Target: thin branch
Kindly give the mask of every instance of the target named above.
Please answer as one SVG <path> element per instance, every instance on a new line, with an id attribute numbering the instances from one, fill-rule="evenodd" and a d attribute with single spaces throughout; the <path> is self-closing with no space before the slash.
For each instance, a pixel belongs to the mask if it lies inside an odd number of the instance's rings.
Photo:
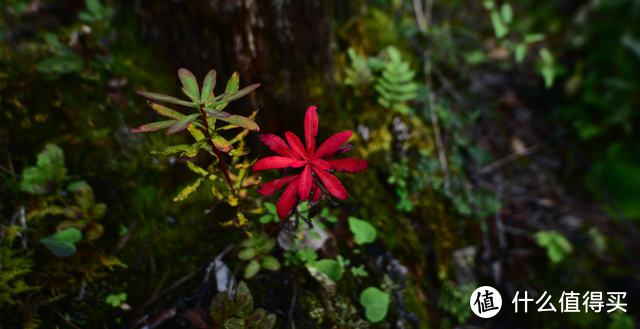
<path id="1" fill-rule="evenodd" d="M 206 134 L 219 160 L 220 165 L 221 169 L 226 177 L 227 183 L 233 195 L 236 195 L 235 190 L 233 187 L 228 171 L 221 154 L 220 150 L 216 146 L 209 131 L 210 128 L 207 119 L 207 117 L 203 109 L 204 104 L 200 104 L 199 110 L 203 119 Z"/>
<path id="2" fill-rule="evenodd" d="M 288 315 L 287 325 L 286 328 L 287 328 L 291 327 L 292 322 L 292 318 L 295 304 L 296 303 L 298 287 L 294 283 L 294 294 L 292 300 L 291 306 Z M 293 327 L 294 328 L 295 328 L 295 324 Z"/>
<path id="3" fill-rule="evenodd" d="M 131 237 L 133 231 L 137 226 L 140 220 L 136 219 L 129 227 L 126 233 L 122 237 L 116 247 L 112 252 L 113 255 L 117 255 L 124 247 L 127 244 Z"/>
<path id="4" fill-rule="evenodd" d="M 496 161 L 493 163 L 483 168 L 476 172 L 476 174 L 486 174 L 500 167 L 512 162 L 521 157 L 530 155 L 540 150 L 540 146 L 536 144 L 526 149 L 521 150 L 511 154 L 508 156 Z"/>
<path id="5" fill-rule="evenodd" d="M 149 301 L 148 301 L 137 309 L 133 314 L 138 314 L 161 298 L 165 295 L 179 287 L 181 285 L 190 280 L 204 269 L 204 266 L 199 266 L 198 268 L 189 274 L 183 277 L 177 281 L 172 285 L 166 289 L 156 295 L 151 297 Z"/>
<path id="6" fill-rule="evenodd" d="M 82 329 L 72 323 L 67 319 L 54 307 L 52 303 L 47 304 L 50 306 L 59 317 L 69 325 L 74 328 L 77 329 Z"/>

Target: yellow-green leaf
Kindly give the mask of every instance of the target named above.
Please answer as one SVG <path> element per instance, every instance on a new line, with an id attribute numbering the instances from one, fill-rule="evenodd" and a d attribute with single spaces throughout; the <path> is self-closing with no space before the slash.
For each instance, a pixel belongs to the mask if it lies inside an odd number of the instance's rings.
<path id="1" fill-rule="evenodd" d="M 192 72 L 188 71 L 187 69 L 181 68 L 178 72 L 179 77 L 182 83 L 183 87 L 182 89 L 185 94 L 195 102 L 198 102 L 200 99 L 200 94 L 198 85 L 195 77 Z"/>
<path id="2" fill-rule="evenodd" d="M 182 155 L 187 157 L 190 158 L 195 157 L 199 151 L 206 142 L 204 139 L 199 141 L 188 147 Z"/>
<path id="3" fill-rule="evenodd" d="M 207 171 L 200 167 L 196 165 L 192 162 L 190 161 L 186 161 L 187 167 L 191 170 L 196 173 L 204 176 L 208 176 L 209 174 Z"/>
<path id="4" fill-rule="evenodd" d="M 162 155 L 166 155 L 181 152 L 186 150 L 191 146 L 187 145 L 181 145 L 170 146 L 161 148 L 150 152 L 152 154 Z"/>
<path id="5" fill-rule="evenodd" d="M 181 201 L 185 199 L 195 192 L 198 187 L 199 187 L 203 180 L 203 178 L 199 178 L 195 183 L 189 186 L 188 186 L 184 189 L 175 197 L 173 201 L 177 202 Z"/>
<path id="6" fill-rule="evenodd" d="M 130 132 L 136 133 L 143 132 L 151 132 L 167 128 L 172 126 L 177 120 L 166 120 L 168 121 L 164 121 L 147 124 L 130 130 Z"/>
<path id="7" fill-rule="evenodd" d="M 201 93 L 201 102 L 206 102 L 211 95 L 212 97 L 212 93 L 216 83 L 216 71 L 214 70 L 210 70 L 206 76 L 203 83 L 203 87 Z"/>
<path id="8" fill-rule="evenodd" d="M 231 194 L 230 195 L 229 193 L 228 198 L 229 205 L 234 206 L 234 207 L 238 205 L 238 198 L 237 198 Z"/>
<path id="9" fill-rule="evenodd" d="M 197 141 L 203 140 L 205 137 L 203 133 L 193 124 L 191 124 L 188 128 L 188 129 L 191 134 L 196 140 Z"/>
<path id="10" fill-rule="evenodd" d="M 155 111 L 159 114 L 165 116 L 169 117 L 173 119 L 179 119 L 184 117 L 186 115 L 184 115 L 165 106 L 147 101 L 148 105 Z"/>
<path id="11" fill-rule="evenodd" d="M 219 149 L 219 150 L 226 153 L 233 149 L 234 147 L 225 139 L 221 136 L 215 133 L 211 134 L 214 145 Z"/>

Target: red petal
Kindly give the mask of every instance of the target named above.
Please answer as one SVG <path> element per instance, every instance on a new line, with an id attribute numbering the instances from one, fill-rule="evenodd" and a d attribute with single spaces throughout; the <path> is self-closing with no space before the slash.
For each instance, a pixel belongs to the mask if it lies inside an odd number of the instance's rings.
<path id="1" fill-rule="evenodd" d="M 301 174 L 300 176 L 299 187 L 299 192 L 301 200 L 307 200 L 311 191 L 313 176 L 311 175 L 311 171 L 310 166 L 305 166 L 305 168 Z"/>
<path id="2" fill-rule="evenodd" d="M 328 161 L 332 169 L 342 172 L 351 173 L 351 174 L 360 172 L 368 167 L 368 163 L 366 160 L 356 159 L 339 159 L 333 160 Z"/>
<path id="3" fill-rule="evenodd" d="M 308 162 L 305 160 L 298 160 L 294 162 L 290 165 L 290 167 L 295 168 L 299 168 L 305 166 Z"/>
<path id="4" fill-rule="evenodd" d="M 287 141 L 291 147 L 293 151 L 297 153 L 302 159 L 308 159 L 307 155 L 301 142 L 299 138 L 294 134 L 290 132 L 286 132 L 285 135 Z"/>
<path id="5" fill-rule="evenodd" d="M 315 147 L 315 143 L 317 135 L 318 125 L 318 116 L 316 106 L 310 106 L 307 110 L 305 117 L 304 126 L 305 132 L 305 136 L 307 151 L 308 158 L 312 157 Z"/>
<path id="6" fill-rule="evenodd" d="M 318 159 L 328 153 L 336 150 L 352 136 L 352 131 L 345 131 L 334 135 L 324 142 L 317 150 L 313 155 L 313 159 Z"/>
<path id="7" fill-rule="evenodd" d="M 268 196 L 272 195 L 282 189 L 286 185 L 298 177 L 298 175 L 293 176 L 289 176 L 271 181 L 262 185 L 261 187 L 256 190 L 259 193 L 264 196 Z"/>
<path id="8" fill-rule="evenodd" d="M 295 204 L 298 193 L 298 187 L 299 179 L 296 179 L 290 184 L 282 195 L 278 202 L 277 209 L 277 214 L 280 219 L 285 219 L 288 214 Z"/>
<path id="9" fill-rule="evenodd" d="M 320 188 L 316 182 L 314 180 L 312 188 L 313 194 L 311 199 L 309 200 L 312 201 L 317 201 L 321 199 L 322 195 L 321 189 Z"/>
<path id="10" fill-rule="evenodd" d="M 309 162 L 311 163 L 311 164 L 318 168 L 323 170 L 327 170 L 331 169 L 331 165 L 326 161 L 321 159 L 315 159 Z"/>
<path id="11" fill-rule="evenodd" d="M 265 143 L 271 150 L 283 156 L 287 157 L 296 158 L 300 158 L 296 153 L 291 150 L 281 138 L 275 135 L 271 134 L 264 134 L 259 136 L 261 141 Z"/>
<path id="12" fill-rule="evenodd" d="M 343 154 L 353 149 L 354 145 L 354 143 L 352 142 L 344 146 L 338 148 L 334 151 L 328 153 L 321 158 L 327 159 L 337 154 Z"/>
<path id="13" fill-rule="evenodd" d="M 313 169 L 314 173 L 319 177 L 327 189 L 331 194 L 339 199 L 343 200 L 349 197 L 349 196 L 346 190 L 339 180 L 334 176 L 326 171 L 318 170 Z"/>
<path id="14" fill-rule="evenodd" d="M 253 166 L 252 170 L 257 171 L 269 169 L 277 169 L 289 167 L 293 162 L 298 161 L 294 158 L 283 157 L 275 156 L 264 158 L 260 160 Z"/>

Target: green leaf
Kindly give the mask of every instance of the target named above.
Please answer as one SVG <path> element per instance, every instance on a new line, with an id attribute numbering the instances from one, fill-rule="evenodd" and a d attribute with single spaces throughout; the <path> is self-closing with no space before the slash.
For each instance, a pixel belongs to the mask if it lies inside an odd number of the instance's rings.
<path id="1" fill-rule="evenodd" d="M 225 328 L 230 329 L 245 329 L 245 321 L 244 319 L 234 318 L 230 318 L 232 319 L 228 319 L 225 323 Z"/>
<path id="2" fill-rule="evenodd" d="M 214 70 L 210 70 L 206 76 L 203 83 L 203 87 L 201 93 L 201 102 L 203 103 L 207 101 L 209 97 L 211 97 L 214 88 L 216 84 L 216 71 Z"/>
<path id="3" fill-rule="evenodd" d="M 245 318 L 246 324 L 249 328 L 254 327 L 258 325 L 262 321 L 263 321 L 266 315 L 266 311 L 262 308 L 258 308 L 250 314 Z"/>
<path id="4" fill-rule="evenodd" d="M 60 182 L 66 177 L 67 169 L 64 163 L 64 155 L 62 150 L 54 144 L 47 144 L 42 152 L 38 154 L 36 166 L 25 167 L 20 182 L 20 189 L 31 194 L 44 194 L 52 191 L 56 187 L 56 183 Z"/>
<path id="5" fill-rule="evenodd" d="M 85 213 L 94 206 L 95 202 L 94 194 L 92 188 L 87 184 L 78 185 L 74 191 L 74 197 L 76 202 Z"/>
<path id="6" fill-rule="evenodd" d="M 339 281 L 343 275 L 344 269 L 340 265 L 338 261 L 330 259 L 323 259 L 316 262 L 315 265 L 316 269 L 321 272 L 328 276 L 332 281 Z"/>
<path id="7" fill-rule="evenodd" d="M 512 8 L 508 3 L 504 3 L 501 8 L 501 13 L 502 21 L 506 24 L 510 24 L 513 18 L 513 13 Z"/>
<path id="8" fill-rule="evenodd" d="M 42 243 L 53 252 L 56 256 L 63 257 L 69 257 L 73 255 L 77 252 L 77 247 L 73 244 L 82 240 L 83 235 L 81 231 L 75 228 L 69 228 L 59 232 L 50 236 L 45 237 L 39 240 Z"/>
<path id="9" fill-rule="evenodd" d="M 136 133 L 145 132 L 151 132 L 167 128 L 172 126 L 177 120 L 166 120 L 168 121 L 164 121 L 147 124 L 130 130 L 130 132 Z"/>
<path id="10" fill-rule="evenodd" d="M 104 8 L 104 7 L 100 1 L 98 0 L 87 0 L 85 1 L 86 9 L 90 12 L 96 14 L 98 14 L 102 12 Z"/>
<path id="11" fill-rule="evenodd" d="M 225 139 L 221 136 L 215 133 L 212 133 L 211 135 L 214 145 L 221 151 L 226 153 L 233 149 L 233 146 Z"/>
<path id="12" fill-rule="evenodd" d="M 185 106 L 198 108 L 200 107 L 196 104 L 189 102 L 181 100 L 175 97 L 161 94 L 152 92 L 138 91 L 137 92 L 137 93 L 145 97 L 156 100 Z"/>
<path id="13" fill-rule="evenodd" d="M 524 42 L 527 43 L 532 43 L 544 40 L 545 36 L 544 34 L 529 34 L 524 37 Z"/>
<path id="14" fill-rule="evenodd" d="M 388 310 L 389 300 L 390 302 L 389 296 L 375 287 L 368 287 L 361 293 L 360 298 L 360 302 L 365 308 L 365 315 L 369 321 L 373 323 L 381 320 L 385 318 Z"/>
<path id="15" fill-rule="evenodd" d="M 246 315 L 250 314 L 253 310 L 253 300 L 251 292 L 248 287 L 244 281 L 240 281 L 238 284 L 237 289 L 237 300 L 246 300 L 246 302 L 243 307 L 242 307 L 238 313 L 242 312 Z M 240 317 L 245 317 L 243 316 L 237 315 Z"/>
<path id="16" fill-rule="evenodd" d="M 184 152 L 190 148 L 190 145 L 186 145 L 182 144 L 180 145 L 170 146 L 151 151 L 150 153 L 156 155 L 166 155 L 180 152 Z"/>
<path id="17" fill-rule="evenodd" d="M 227 84 L 225 90 L 225 96 L 237 92 L 239 88 L 239 77 L 238 72 L 234 72 Z M 224 109 L 228 104 L 229 103 L 225 103 L 216 107 L 218 108 L 216 109 L 220 110 Z M 211 100 L 213 101 L 209 101 L 209 103 L 213 103 L 218 100 Z"/>
<path id="18" fill-rule="evenodd" d="M 205 107 L 205 108 L 202 109 L 209 115 L 216 118 L 227 118 L 231 116 L 232 115 L 227 112 L 226 112 L 218 110 Z"/>
<path id="19" fill-rule="evenodd" d="M 65 74 L 69 73 L 78 72 L 82 70 L 84 65 L 84 61 L 80 56 L 75 53 L 69 53 L 64 55 L 55 57 L 51 57 L 46 59 L 41 62 L 36 66 L 37 70 L 44 73 Z"/>
<path id="20" fill-rule="evenodd" d="M 204 169 L 196 165 L 192 162 L 190 161 L 186 161 L 187 167 L 194 172 L 200 175 L 207 177 L 209 176 L 209 172 L 208 172 Z"/>
<path id="21" fill-rule="evenodd" d="M 195 102 L 199 102 L 200 98 L 200 94 L 198 84 L 196 79 L 193 73 L 184 68 L 180 68 L 178 72 L 179 77 L 182 83 L 183 87 L 182 89 L 185 94 Z"/>
<path id="22" fill-rule="evenodd" d="M 223 109 L 230 102 L 238 99 L 248 94 L 259 87 L 260 83 L 251 85 L 242 89 L 236 92 L 229 94 L 221 99 L 220 101 L 210 103 L 206 103 L 206 107 L 215 107 L 219 110 Z"/>
<path id="23" fill-rule="evenodd" d="M 350 230 L 354 233 L 355 237 L 356 243 L 360 244 L 373 242 L 376 238 L 376 231 L 374 227 L 369 223 L 363 220 L 358 219 L 350 216 L 349 218 L 349 226 Z"/>
<path id="24" fill-rule="evenodd" d="M 262 256 L 261 257 L 262 263 L 262 267 L 268 270 L 276 271 L 280 269 L 280 264 L 278 260 L 273 256 L 269 255 L 264 255 Z"/>
<path id="25" fill-rule="evenodd" d="M 517 44 L 515 48 L 515 59 L 517 63 L 521 63 L 522 61 L 525 57 L 527 50 L 527 49 L 526 45 L 519 43 L 521 44 Z"/>
<path id="26" fill-rule="evenodd" d="M 171 125 L 170 129 L 167 131 L 167 135 L 169 135 L 177 133 L 187 128 L 200 114 L 199 113 L 195 113 L 190 115 L 189 115 L 175 121 L 175 123 Z"/>
<path id="27" fill-rule="evenodd" d="M 495 34 L 497 38 L 501 38 L 505 36 L 508 32 L 508 28 L 504 25 L 501 19 L 500 14 L 496 11 L 492 11 L 490 17 L 491 15 L 491 19 L 495 32 Z"/>
<path id="28" fill-rule="evenodd" d="M 259 126 L 252 120 L 248 118 L 242 116 L 236 115 L 231 115 L 227 118 L 222 118 L 218 117 L 219 120 L 224 121 L 236 126 L 248 129 L 254 131 L 259 131 Z"/>
<path id="29" fill-rule="evenodd" d="M 67 191 L 71 193 L 73 193 L 77 187 L 83 184 L 87 184 L 87 181 L 85 180 L 79 180 L 71 182 L 67 186 Z"/>
<path id="30" fill-rule="evenodd" d="M 268 214 L 261 216 L 259 219 L 260 222 L 266 224 L 274 220 L 274 216 L 269 214 Z"/>
<path id="31" fill-rule="evenodd" d="M 195 192 L 195 190 L 199 187 L 203 180 L 203 178 L 199 178 L 195 183 L 189 186 L 188 186 L 184 189 L 174 198 L 173 202 L 178 202 L 183 200 Z"/>
<path id="32" fill-rule="evenodd" d="M 196 156 L 200 149 L 204 147 L 206 145 L 206 141 L 207 140 L 203 139 L 188 147 L 181 156 L 185 156 L 189 158 L 192 158 Z"/>
<path id="33" fill-rule="evenodd" d="M 122 293 L 116 294 L 109 294 L 107 297 L 106 302 L 111 305 L 111 306 L 116 307 L 120 306 L 127 298 L 127 294 L 123 292 Z"/>
<path id="34" fill-rule="evenodd" d="M 534 234 L 537 240 L 537 244 L 542 247 L 546 248 L 548 256 L 552 262 L 556 263 L 561 261 L 564 257 L 572 252 L 572 247 L 569 241 L 561 234 L 555 231 L 541 231 Z"/>
<path id="35" fill-rule="evenodd" d="M 248 279 L 251 278 L 256 275 L 259 271 L 261 267 L 260 263 L 255 260 L 252 260 L 247 266 L 244 272 L 244 277 Z"/>
<path id="36" fill-rule="evenodd" d="M 275 204 L 269 202 L 265 202 L 264 205 L 267 209 L 268 212 L 274 215 L 278 214 L 277 213 L 277 208 Z"/>
<path id="37" fill-rule="evenodd" d="M 256 328 L 257 329 L 269 329 L 273 328 L 275 324 L 276 318 L 275 314 L 268 314 L 265 318 Z"/>
<path id="38" fill-rule="evenodd" d="M 148 105 L 159 114 L 165 116 L 169 117 L 173 119 L 179 119 L 184 117 L 186 116 L 181 113 L 180 113 L 162 105 L 154 103 L 147 101 Z"/>
<path id="39" fill-rule="evenodd" d="M 242 260 L 247 260 L 251 259 L 256 256 L 256 251 L 254 248 L 250 247 L 250 248 L 243 249 L 238 255 L 238 257 Z"/>

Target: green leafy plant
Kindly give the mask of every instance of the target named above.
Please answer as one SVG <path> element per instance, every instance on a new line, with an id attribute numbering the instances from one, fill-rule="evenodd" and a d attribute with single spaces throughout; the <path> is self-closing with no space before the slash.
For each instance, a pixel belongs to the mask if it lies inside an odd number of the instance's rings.
<path id="1" fill-rule="evenodd" d="M 238 257 L 244 261 L 249 261 L 244 272 L 244 277 L 248 279 L 256 275 L 260 270 L 262 268 L 269 270 L 275 271 L 280 269 L 280 264 L 278 260 L 270 254 L 276 244 L 275 239 L 269 238 L 265 232 L 260 232 L 243 241 L 241 245 L 244 248 L 239 252 Z"/>
<path id="2" fill-rule="evenodd" d="M 171 118 L 167 120 L 148 124 L 129 130 L 137 133 L 150 132 L 168 128 L 167 134 L 171 135 L 185 130 L 189 131 L 196 141 L 191 145 L 177 145 L 165 147 L 151 152 L 152 154 L 165 155 L 179 153 L 186 158 L 194 158 L 202 149 L 215 157 L 214 161 L 206 170 L 189 161 L 186 162 L 187 167 L 199 176 L 193 183 L 185 188 L 174 198 L 174 202 L 182 201 L 194 193 L 199 186 L 206 180 L 214 181 L 214 186 L 210 189 L 217 199 L 224 199 L 233 207 L 237 207 L 237 217 L 222 224 L 243 227 L 248 222 L 245 213 L 254 213 L 250 206 L 244 205 L 239 198 L 243 198 L 243 193 L 238 190 L 259 184 L 259 180 L 254 179 L 252 184 L 244 184 L 249 180 L 248 169 L 253 163 L 239 159 L 250 151 L 245 148 L 244 137 L 251 131 L 258 131 L 259 127 L 253 120 L 258 110 L 248 117 L 233 115 L 223 111 L 230 102 L 247 95 L 261 85 L 255 84 L 239 90 L 239 74 L 234 73 L 227 84 L 225 92 L 215 97 L 213 92 L 216 82 L 216 71 L 212 70 L 205 76 L 201 91 L 194 75 L 186 69 L 179 69 L 178 74 L 183 86 L 182 90 L 189 97 L 190 101 L 185 101 L 175 97 L 151 92 L 139 91 L 137 93 L 153 100 L 184 106 L 195 110 L 197 112 L 185 115 L 159 104 L 148 102 L 150 107 L 159 114 Z M 234 138 L 228 141 L 218 133 L 235 128 L 244 128 Z M 227 190 L 221 192 L 215 183 L 222 181 L 217 175 L 218 171 L 222 172 Z M 233 158 L 229 166 L 225 163 L 221 153 L 226 153 Z M 220 122 L 224 122 L 228 125 L 215 126 Z M 236 169 L 237 173 L 233 173 L 230 169 Z"/>
<path id="3" fill-rule="evenodd" d="M 59 223 L 56 228 L 57 232 L 70 228 L 75 228 L 83 232 L 84 236 L 91 242 L 102 236 L 104 229 L 102 225 L 96 222 L 103 217 L 106 212 L 107 208 L 104 203 L 95 203 L 93 190 L 87 183 L 82 183 L 78 185 L 74 184 L 73 194 L 77 205 L 72 205 L 66 208 L 64 212 L 65 216 L 70 218 Z"/>
<path id="4" fill-rule="evenodd" d="M 115 13 L 114 9 L 110 7 L 106 7 L 98 0 L 85 0 L 86 10 L 82 11 L 78 13 L 78 18 L 83 21 L 88 22 L 92 22 L 101 21 L 105 19 L 109 18 Z"/>
<path id="5" fill-rule="evenodd" d="M 290 251 L 285 252 L 284 257 L 285 255 L 285 265 L 289 266 L 293 265 L 298 266 L 304 264 L 307 266 L 316 266 L 316 259 L 318 258 L 318 254 L 314 251 L 312 247 L 298 249 L 294 246 L 292 246 Z"/>
<path id="6" fill-rule="evenodd" d="M 354 233 L 356 242 L 357 244 L 372 243 L 376 238 L 376 230 L 371 224 L 366 221 L 350 216 L 349 219 L 349 227 L 352 233 Z"/>
<path id="7" fill-rule="evenodd" d="M 382 66 L 382 73 L 381 77 L 377 79 L 375 89 L 380 95 L 378 102 L 383 106 L 394 110 L 402 114 L 408 114 L 414 112 L 406 104 L 406 102 L 415 99 L 417 96 L 418 85 L 412 82 L 415 75 L 415 71 L 411 70 L 408 63 L 402 60 L 399 50 L 392 46 L 386 48 L 386 61 L 378 62 L 374 62 L 374 66 Z"/>
<path id="8" fill-rule="evenodd" d="M 388 310 L 388 306 L 390 301 L 389 295 L 375 287 L 367 287 L 360 295 L 360 302 L 365 308 L 365 315 L 368 320 L 373 323 L 378 322 L 385 318 L 387 314 Z"/>
<path id="9" fill-rule="evenodd" d="M 351 61 L 351 67 L 345 69 L 345 74 L 344 83 L 355 87 L 358 94 L 362 94 L 366 90 L 368 85 L 374 81 L 371 68 L 368 64 L 367 58 L 359 55 L 352 46 L 346 51 Z"/>
<path id="10" fill-rule="evenodd" d="M 60 188 L 60 183 L 66 178 L 67 170 L 64 161 L 64 153 L 59 147 L 53 144 L 47 144 L 42 152 L 37 155 L 37 165 L 25 168 L 21 177 L 20 186 L 20 190 L 33 194 L 44 194 L 53 192 Z"/>
<path id="11" fill-rule="evenodd" d="M 439 307 L 450 314 L 456 317 L 459 323 L 465 323 L 467 319 L 471 316 L 471 310 L 469 307 L 469 300 L 474 289 L 473 287 L 473 283 L 460 287 L 459 287 L 453 282 L 448 280 L 444 282 L 442 290 L 438 297 L 438 307 Z"/>
<path id="12" fill-rule="evenodd" d="M 557 263 L 561 261 L 568 254 L 572 253 L 573 249 L 569 241 L 561 234 L 555 231 L 541 231 L 534 234 L 537 240 L 537 244 L 547 250 L 547 254 L 549 258 L 552 262 Z"/>
<path id="13" fill-rule="evenodd" d="M 266 224 L 270 222 L 279 222 L 280 220 L 277 215 L 277 208 L 275 204 L 269 202 L 265 202 L 264 205 L 269 213 L 262 215 L 259 219 L 260 222 Z"/>
<path id="14" fill-rule="evenodd" d="M 234 301 L 230 295 L 230 291 L 223 291 L 217 294 L 212 301 L 209 312 L 202 309 L 187 309 L 186 315 L 190 322 L 197 328 L 216 329 L 220 328 L 233 329 L 255 328 L 256 329 L 271 329 L 275 325 L 276 317 L 274 314 L 267 314 L 265 310 L 261 308 L 254 310 L 253 299 L 250 291 L 245 283 L 242 281 L 238 284 L 236 300 Z"/>
<path id="15" fill-rule="evenodd" d="M 82 232 L 75 228 L 68 228 L 64 230 L 43 238 L 39 240 L 43 244 L 53 252 L 56 256 L 63 257 L 69 257 L 73 255 L 77 252 L 77 248 L 74 244 L 82 240 L 83 236 Z"/>
<path id="16" fill-rule="evenodd" d="M 116 294 L 111 294 L 107 295 L 106 302 L 110 305 L 114 307 L 119 307 L 122 303 L 126 301 L 127 297 L 127 294 L 123 292 Z"/>

